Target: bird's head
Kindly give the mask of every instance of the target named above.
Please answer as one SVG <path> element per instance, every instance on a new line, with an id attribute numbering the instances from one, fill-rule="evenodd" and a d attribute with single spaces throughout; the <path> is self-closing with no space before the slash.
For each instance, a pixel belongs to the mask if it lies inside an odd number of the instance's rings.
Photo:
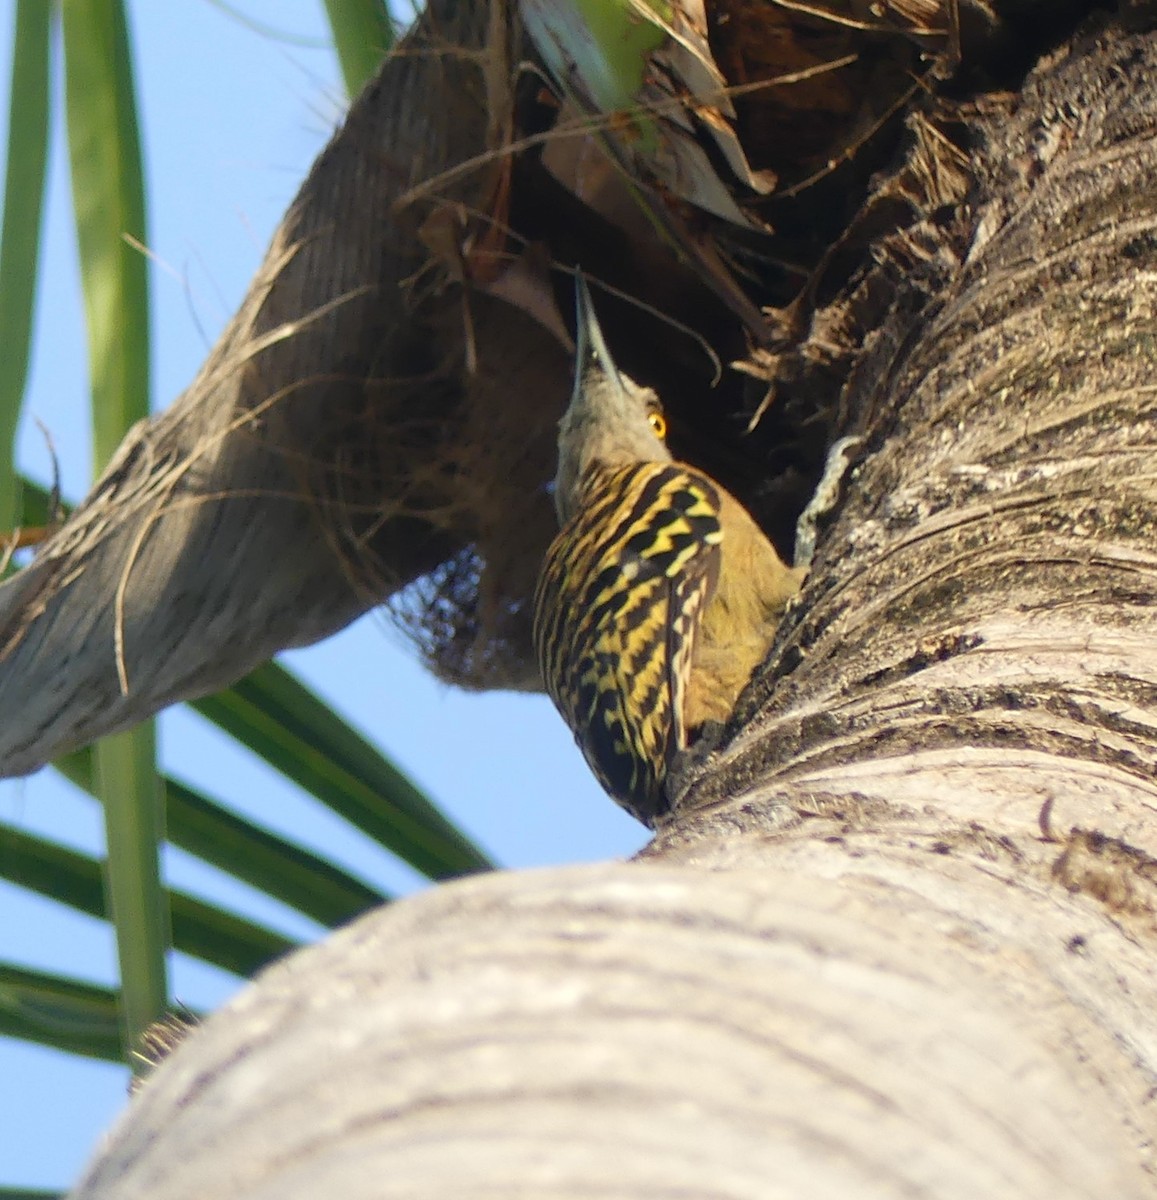
<path id="1" fill-rule="evenodd" d="M 615 467 L 643 461 L 671 462 L 672 456 L 665 443 L 666 421 L 658 395 L 650 388 L 643 387 L 618 370 L 612 358 L 594 312 L 589 290 L 581 273 L 576 278 L 576 342 L 575 381 L 570 403 L 560 422 L 558 442 L 559 458 L 554 500 L 562 522 L 581 506 L 583 486 L 593 466 Z"/>

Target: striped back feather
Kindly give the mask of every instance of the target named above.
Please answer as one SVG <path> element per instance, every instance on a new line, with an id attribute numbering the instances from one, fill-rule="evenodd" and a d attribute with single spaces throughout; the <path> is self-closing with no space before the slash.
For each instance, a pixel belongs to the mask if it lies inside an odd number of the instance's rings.
<path id="1" fill-rule="evenodd" d="M 719 492 L 707 477 L 679 463 L 640 462 L 623 467 L 593 467 L 580 485 L 584 504 L 565 525 L 548 550 L 535 595 L 534 643 L 546 687 L 598 779 L 618 802 L 649 825 L 667 807 L 662 786 L 673 755 L 686 745 L 683 705 L 696 633 L 718 577 L 722 538 Z"/>

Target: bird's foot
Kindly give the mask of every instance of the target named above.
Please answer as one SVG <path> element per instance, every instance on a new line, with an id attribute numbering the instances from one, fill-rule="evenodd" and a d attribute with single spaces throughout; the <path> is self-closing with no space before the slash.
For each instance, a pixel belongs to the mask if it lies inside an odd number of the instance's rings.
<path id="1" fill-rule="evenodd" d="M 683 799 L 704 772 L 710 759 L 720 744 L 725 728 L 724 723 L 716 721 L 704 721 L 696 730 L 695 740 L 687 747 L 675 753 L 670 762 L 664 786 L 669 812 L 677 809 Z"/>

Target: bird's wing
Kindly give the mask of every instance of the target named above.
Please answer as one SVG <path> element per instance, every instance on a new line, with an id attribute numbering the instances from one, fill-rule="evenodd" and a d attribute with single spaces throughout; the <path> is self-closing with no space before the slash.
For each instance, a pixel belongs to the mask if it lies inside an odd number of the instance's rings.
<path id="1" fill-rule="evenodd" d="M 604 473 L 590 490 L 591 501 L 563 528 L 548 552 L 535 597 L 535 643 L 547 687 L 599 781 L 622 805 L 647 820 L 662 808 L 661 784 L 672 755 L 685 745 L 683 706 L 696 630 L 718 576 L 721 536 L 719 492 L 707 478 L 679 464 L 642 463 Z"/>

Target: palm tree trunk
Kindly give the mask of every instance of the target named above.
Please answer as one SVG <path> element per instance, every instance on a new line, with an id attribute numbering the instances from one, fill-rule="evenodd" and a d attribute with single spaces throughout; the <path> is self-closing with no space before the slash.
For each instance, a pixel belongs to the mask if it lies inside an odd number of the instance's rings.
<path id="1" fill-rule="evenodd" d="M 841 399 L 845 429 L 865 439 L 803 596 L 719 749 L 639 862 L 471 879 L 404 902 L 277 966 L 180 1049 L 146 1088 L 77 1193 L 81 1197 L 350 1196 L 1139 1197 L 1157 1193 L 1157 978 L 1153 970 L 1157 877 L 1157 404 L 1152 355 L 1157 289 L 1157 43 L 1111 23 L 1044 59 L 1016 96 L 971 115 L 974 186 L 967 203 L 896 235 L 861 286 L 881 313 Z"/>

